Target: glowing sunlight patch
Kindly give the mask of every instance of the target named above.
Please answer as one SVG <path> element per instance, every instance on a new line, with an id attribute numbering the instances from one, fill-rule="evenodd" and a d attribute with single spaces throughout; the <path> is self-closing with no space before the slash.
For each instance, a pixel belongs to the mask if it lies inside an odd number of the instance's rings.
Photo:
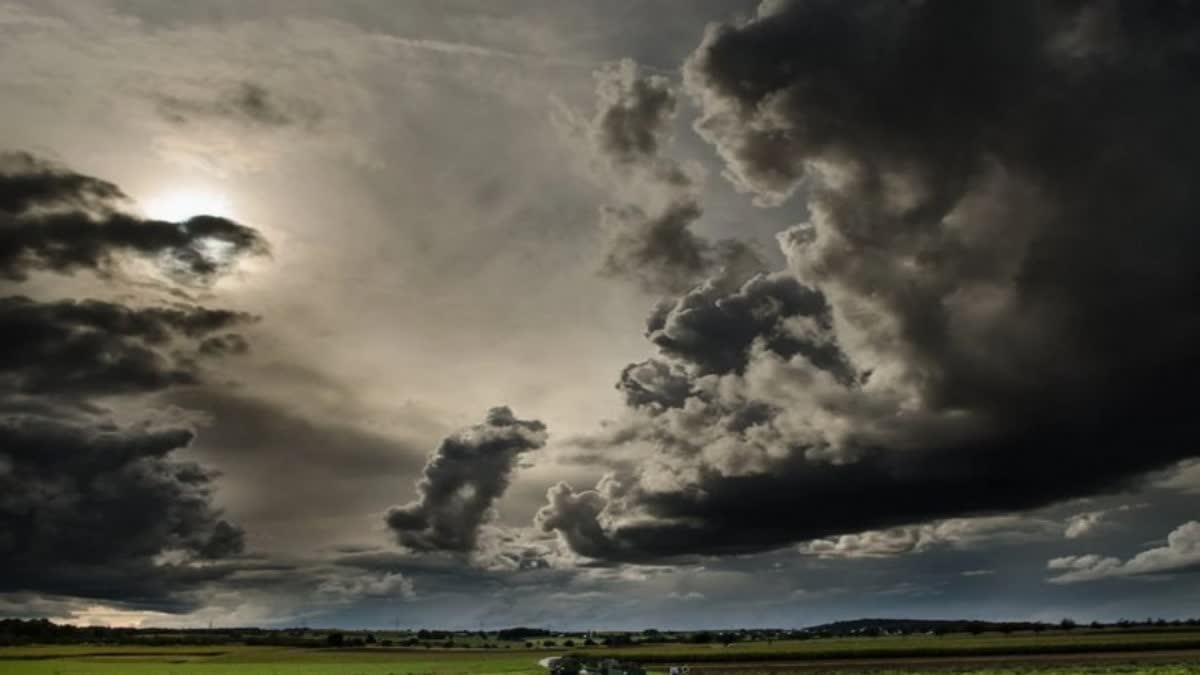
<path id="1" fill-rule="evenodd" d="M 171 616 L 160 612 L 125 610 L 97 604 L 82 609 L 72 610 L 67 618 L 70 623 L 87 626 L 128 627 L 140 627 L 148 621 L 154 619 L 161 619 Z"/>
<path id="2" fill-rule="evenodd" d="M 207 215 L 232 218 L 232 206 L 230 200 L 225 196 L 212 192 L 184 190 L 164 192 L 145 201 L 142 206 L 146 216 L 153 219 L 174 222 L 183 221 L 198 215 Z"/>

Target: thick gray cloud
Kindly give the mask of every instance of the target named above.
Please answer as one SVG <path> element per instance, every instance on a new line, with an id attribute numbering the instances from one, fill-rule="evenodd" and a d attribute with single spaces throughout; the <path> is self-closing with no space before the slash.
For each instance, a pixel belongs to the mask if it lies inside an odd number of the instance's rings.
<path id="1" fill-rule="evenodd" d="M 605 239 L 600 272 L 609 277 L 630 279 L 650 293 L 678 293 L 717 271 L 741 278 L 762 266 L 756 254 L 744 243 L 734 240 L 712 242 L 694 233 L 691 228 L 703 215 L 695 179 L 682 164 L 663 153 L 670 142 L 678 95 L 676 88 L 665 76 L 647 74 L 629 59 L 597 73 L 597 108 L 592 120 L 577 123 L 590 142 L 602 172 L 608 175 L 623 196 L 621 204 L 602 208 L 601 227 Z"/>
<path id="2" fill-rule="evenodd" d="M 683 404 L 636 407 L 608 439 L 653 450 L 635 470 L 618 470 L 592 491 L 557 486 L 538 519 L 584 556 L 633 560 L 763 550 L 798 541 L 939 519 L 1031 508 L 1074 497 L 1140 486 L 1146 474 L 1196 454 L 1195 422 L 1186 402 L 1200 373 L 1197 260 L 1200 202 L 1191 186 L 1200 178 L 1200 137 L 1192 121 L 1200 111 L 1200 15 L 1187 4 L 1002 2 L 844 3 L 818 0 L 767 4 L 747 23 L 712 27 L 686 66 L 686 85 L 702 110 L 696 128 L 719 152 L 735 185 L 769 206 L 802 191 L 811 219 L 781 235 L 790 281 L 795 299 L 810 298 L 808 310 L 787 310 L 787 302 L 743 308 L 723 291 L 689 309 L 690 292 L 652 317 L 649 336 L 667 359 L 693 375 Z"/>
<path id="3" fill-rule="evenodd" d="M 707 272 L 710 262 L 706 255 L 708 244 L 690 230 L 691 225 L 702 213 L 697 203 L 691 200 L 671 202 L 652 214 L 635 205 L 627 205 L 617 208 L 605 208 L 602 213 L 601 227 L 606 236 L 606 247 L 601 266 L 602 274 L 617 278 L 631 278 L 650 292 L 670 292 L 679 290 Z"/>
<path id="4" fill-rule="evenodd" d="M 24 153 L 0 154 L 0 277 L 20 282 L 32 271 L 45 270 L 64 273 L 87 269 L 104 275 L 111 273 L 120 256 L 129 255 L 151 260 L 175 280 L 204 284 L 230 269 L 242 256 L 266 254 L 267 242 L 253 229 L 217 216 L 198 215 L 180 223 L 149 220 L 123 210 L 129 204 L 120 189 L 111 183 L 71 171 Z"/>
<path id="5" fill-rule="evenodd" d="M 685 364 L 699 375 L 743 372 L 748 363 L 750 347 L 757 339 L 767 349 L 785 358 L 802 355 L 818 367 L 836 374 L 841 378 L 850 378 L 849 366 L 834 339 L 830 307 L 820 292 L 805 286 L 788 273 L 754 276 L 739 288 L 728 290 L 722 283 L 705 282 L 676 299 L 660 303 L 647 321 L 646 337 L 665 355 Z"/>
<path id="6" fill-rule="evenodd" d="M 625 402 L 631 407 L 654 406 L 661 408 L 678 407 L 683 405 L 691 392 L 691 384 L 687 374 L 673 364 L 657 359 L 650 359 L 643 362 L 631 364 L 624 369 L 616 386 L 623 393 Z"/>
<path id="7" fill-rule="evenodd" d="M 518 456 L 522 453 L 542 447 L 546 439 L 545 426 L 539 421 L 517 419 L 507 407 L 491 408 L 483 423 L 463 430 L 443 440 L 431 457 L 417 486 L 418 498 L 411 503 L 390 509 L 386 517 L 387 524 L 394 532 L 399 543 L 416 551 L 444 551 L 465 553 L 475 550 L 481 526 L 490 518 L 493 504 L 507 490 Z"/>
<path id="8" fill-rule="evenodd" d="M 61 398 L 158 390 L 173 385 L 199 382 L 197 357 L 236 353 L 247 348 L 244 337 L 227 331 L 254 319 L 247 314 L 192 306 L 138 308 L 98 300 L 38 302 L 23 296 L 0 297 L 0 382 L 6 392 L 26 394 L 46 394 Z"/>
<path id="9" fill-rule="evenodd" d="M 615 164 L 636 167 L 661 161 L 660 150 L 676 112 L 677 92 L 668 79 L 661 75 L 643 75 L 633 61 L 625 60 L 618 66 L 598 74 L 598 108 L 593 124 L 599 149 Z M 667 162 L 663 171 L 676 181 L 687 183 L 687 177 L 680 175 L 673 163 Z"/>
<path id="10" fill-rule="evenodd" d="M 123 192 L 114 184 L 97 178 L 76 173 L 56 167 L 27 153 L 16 152 L 0 154 L 0 212 L 11 215 L 26 213 L 35 209 L 61 207 L 68 207 L 87 211 L 108 210 L 112 204 L 125 199 Z"/>
<path id="11" fill-rule="evenodd" d="M 601 517 L 609 503 L 608 489 L 612 482 L 602 481 L 596 490 L 577 492 L 568 484 L 562 482 L 548 490 L 547 497 L 548 503 L 535 515 L 535 523 L 544 531 L 557 532 L 571 549 L 581 555 L 598 559 L 606 559 L 630 557 L 606 530 L 601 522 Z M 630 551 L 636 559 L 640 552 Z"/>

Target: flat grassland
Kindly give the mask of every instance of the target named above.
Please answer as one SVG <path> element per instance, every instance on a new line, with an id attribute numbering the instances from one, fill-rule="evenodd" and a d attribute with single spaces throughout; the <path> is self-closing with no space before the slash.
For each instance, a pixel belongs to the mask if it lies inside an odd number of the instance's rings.
<path id="1" fill-rule="evenodd" d="M 667 644 L 616 649 L 576 650 L 572 653 L 637 660 L 659 670 L 669 663 L 691 663 L 698 675 L 725 672 L 749 673 L 824 672 L 910 673 L 915 672 L 966 673 L 986 675 L 1093 673 L 1149 673 L 1153 675 L 1200 674 L 1200 630 L 1171 630 L 1144 632 L 1080 631 L 1064 632 L 969 635 L 832 638 L 719 645 Z M 167 647 L 152 646 L 58 645 L 0 648 L 0 675 L 434 675 L 478 674 L 545 675 L 537 660 L 571 650 L 528 649 L 516 644 L 507 649 L 301 648 L 232 645 Z"/>
<path id="2" fill-rule="evenodd" d="M 162 647 L 69 645 L 0 648 L 0 675 L 199 675 L 377 675 L 502 673 L 517 675 L 545 675 L 546 671 L 537 665 L 537 660 L 556 653 L 537 650 L 419 650 L 376 648 L 358 649 L 324 649 L 227 645 L 208 647 Z"/>

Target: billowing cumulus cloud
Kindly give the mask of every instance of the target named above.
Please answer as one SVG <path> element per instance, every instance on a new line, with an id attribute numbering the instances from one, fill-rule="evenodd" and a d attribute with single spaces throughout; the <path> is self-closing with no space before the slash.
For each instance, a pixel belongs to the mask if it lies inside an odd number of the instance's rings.
<path id="1" fill-rule="evenodd" d="M 205 283 L 229 270 L 242 256 L 266 254 L 268 246 L 263 238 L 253 229 L 221 217 L 199 214 L 183 222 L 173 223 L 143 218 L 128 211 L 129 203 L 118 187 L 106 181 L 76 173 L 25 153 L 0 154 L 0 277 L 21 282 L 32 272 L 43 270 L 66 273 L 87 269 L 108 276 L 123 256 L 139 257 L 155 263 L 165 274 L 178 281 Z"/>
<path id="2" fill-rule="evenodd" d="M 443 440 L 427 462 L 417 487 L 418 499 L 405 505 L 391 508 L 386 515 L 386 522 L 400 544 L 415 551 L 440 551 L 466 553 L 474 551 L 479 541 L 480 529 L 491 517 L 494 503 L 506 490 L 520 454 L 543 446 L 546 440 L 545 425 L 538 421 L 517 419 L 508 407 L 496 407 L 489 411 L 483 423 L 466 428 Z"/>
<path id="3" fill-rule="evenodd" d="M 694 233 L 691 228 L 703 215 L 695 178 L 684 165 L 663 153 L 671 141 L 671 127 L 676 115 L 678 93 L 674 84 L 664 76 L 647 74 L 629 59 L 597 73 L 597 109 L 591 120 L 581 120 L 576 114 L 570 122 L 586 140 L 601 173 L 607 176 L 621 197 L 621 203 L 602 208 L 600 225 L 605 240 L 600 272 L 607 276 L 632 280 L 650 293 L 677 293 L 717 271 L 741 278 L 762 266 L 757 256 L 748 246 L 735 240 L 710 241 Z"/>
<path id="4" fill-rule="evenodd" d="M 1192 121 L 1200 111 L 1194 64 L 1200 63 L 1195 8 L 1127 3 L 844 3 L 819 0 L 767 4 L 747 23 L 711 27 L 685 68 L 687 89 L 701 109 L 696 128 L 718 151 L 734 184 L 766 207 L 799 195 L 807 201 L 808 220 L 779 235 L 788 270 L 754 278 L 737 291 L 701 286 L 654 312 L 648 333 L 664 365 L 627 371 L 621 385 L 633 407 L 601 440 L 650 452 L 635 469 L 618 467 L 593 490 L 556 486 L 537 520 L 583 556 L 630 560 L 767 550 L 799 541 L 1032 507 L 1138 486 L 1148 474 L 1196 454 L 1189 392 L 1200 374 L 1197 258 L 1200 200 L 1191 186 L 1200 178 L 1200 137 Z M 659 373 L 686 373 L 686 385 Z"/>
<path id="5" fill-rule="evenodd" d="M 1145 550 L 1126 560 L 1094 554 L 1067 556 L 1053 559 L 1048 562 L 1047 568 L 1056 574 L 1049 579 L 1052 583 L 1065 584 L 1092 581 L 1109 578 L 1151 575 L 1193 571 L 1200 568 L 1200 522 L 1190 520 L 1168 534 L 1166 545 Z"/>
<path id="6" fill-rule="evenodd" d="M 722 283 L 705 282 L 675 300 L 661 302 L 647 320 L 646 336 L 663 354 L 686 366 L 698 375 L 742 373 L 748 364 L 750 347 L 757 341 L 765 348 L 786 359 L 801 354 L 818 367 L 844 378 L 852 376 L 832 332 L 832 317 L 829 305 L 821 293 L 804 285 L 788 274 L 758 275 L 730 292 Z"/>
<path id="7" fill-rule="evenodd" d="M 627 404 L 632 407 L 655 406 L 662 408 L 678 407 L 683 405 L 691 392 L 691 382 L 686 373 L 673 364 L 657 359 L 650 359 L 643 362 L 631 364 L 624 369 L 617 384 L 617 389 L 621 391 Z"/>
<path id="8" fill-rule="evenodd" d="M 607 482 L 603 482 L 594 490 L 577 492 L 568 483 L 560 483 L 548 490 L 547 503 L 535 516 L 535 522 L 543 531 L 556 532 L 572 550 L 584 556 L 600 559 L 623 557 L 616 549 L 617 544 L 612 540 L 601 521 L 601 517 L 608 505 Z"/>

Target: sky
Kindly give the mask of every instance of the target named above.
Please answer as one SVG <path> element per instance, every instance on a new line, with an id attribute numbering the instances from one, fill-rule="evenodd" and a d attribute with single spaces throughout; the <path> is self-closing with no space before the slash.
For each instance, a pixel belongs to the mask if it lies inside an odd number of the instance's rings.
<path id="1" fill-rule="evenodd" d="M 1200 11 L 1189 2 L 956 0 L 590 1 L 0 0 L 0 561 L 0 615 L 111 625 L 626 629 L 802 626 L 855 617 L 1103 620 L 1189 617 L 1200 602 L 1200 461 L 1193 393 L 1200 376 Z"/>

